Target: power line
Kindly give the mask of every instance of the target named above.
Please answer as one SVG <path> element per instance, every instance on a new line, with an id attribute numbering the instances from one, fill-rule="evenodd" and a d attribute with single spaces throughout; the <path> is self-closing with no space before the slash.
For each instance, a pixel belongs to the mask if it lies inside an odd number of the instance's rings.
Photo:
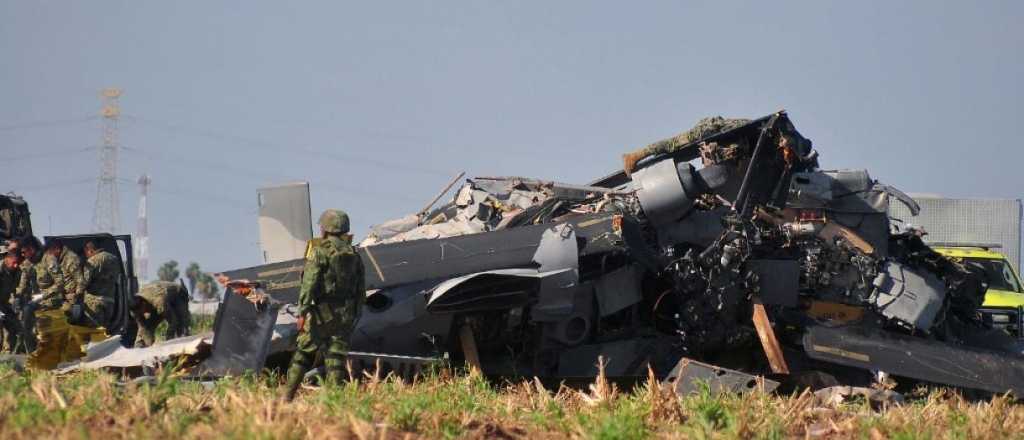
<path id="1" fill-rule="evenodd" d="M 29 160 L 59 156 L 65 156 L 71 154 L 77 154 L 90 151 L 95 150 L 95 147 L 85 147 L 83 148 L 74 148 L 43 152 L 37 152 L 19 155 L 7 156 L 3 158 L 4 162 L 9 162 Z"/>
<path id="2" fill-rule="evenodd" d="M 21 193 L 29 191 L 36 191 L 54 189 L 62 188 L 95 182 L 94 178 L 90 177 L 90 178 L 77 179 L 73 180 L 53 182 L 43 184 L 27 186 L 17 187 L 12 188 L 11 191 L 17 193 Z"/>
<path id="3" fill-rule="evenodd" d="M 0 126 L 0 132 L 5 132 L 28 129 L 49 127 L 63 125 L 77 124 L 92 121 L 98 119 L 98 116 L 86 116 L 88 117 L 64 119 L 47 120 L 35 121 L 17 124 L 4 125 Z"/>
<path id="4" fill-rule="evenodd" d="M 185 188 L 150 183 L 149 186 L 150 191 L 179 197 L 188 199 L 192 201 L 199 199 L 219 205 L 229 205 L 237 207 L 255 210 L 256 205 L 255 200 L 251 203 L 243 202 L 239 199 L 216 194 L 206 191 L 198 191 Z M 136 181 L 121 178 L 123 179 L 118 179 L 118 183 L 124 185 L 137 185 Z"/>
<path id="5" fill-rule="evenodd" d="M 125 119 L 167 131 L 176 134 L 183 134 L 202 137 L 222 142 L 239 144 L 276 152 L 286 151 L 324 158 L 346 163 L 356 162 L 380 168 L 426 174 L 434 174 L 448 177 L 451 172 L 434 169 L 427 167 L 406 165 L 392 161 L 381 160 L 350 154 L 289 145 L 284 145 L 280 143 L 218 132 L 202 128 L 191 127 L 186 125 L 153 120 L 132 115 L 124 115 Z"/>
<path id="6" fill-rule="evenodd" d="M 308 180 L 312 187 L 331 189 L 344 192 L 355 197 L 383 197 L 418 202 L 422 200 L 403 193 L 383 191 L 372 188 L 355 188 L 322 181 L 296 178 L 235 165 L 229 162 L 210 162 L 192 159 L 185 157 L 169 155 L 165 153 L 132 147 L 121 147 L 124 151 L 144 156 L 158 160 L 173 161 L 221 172 L 215 176 L 222 179 L 226 173 L 233 179 L 245 179 L 261 185 L 271 185 L 267 178 L 282 182 L 287 181 Z"/>

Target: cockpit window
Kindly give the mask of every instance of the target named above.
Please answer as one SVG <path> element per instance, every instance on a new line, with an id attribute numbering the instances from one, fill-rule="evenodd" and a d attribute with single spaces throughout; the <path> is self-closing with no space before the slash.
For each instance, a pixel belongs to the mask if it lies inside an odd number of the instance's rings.
<path id="1" fill-rule="evenodd" d="M 987 278 L 989 289 L 1017 292 L 1022 292 L 1020 285 L 1010 265 L 1005 260 L 983 259 L 969 259 L 964 260 L 965 263 L 982 270 Z"/>

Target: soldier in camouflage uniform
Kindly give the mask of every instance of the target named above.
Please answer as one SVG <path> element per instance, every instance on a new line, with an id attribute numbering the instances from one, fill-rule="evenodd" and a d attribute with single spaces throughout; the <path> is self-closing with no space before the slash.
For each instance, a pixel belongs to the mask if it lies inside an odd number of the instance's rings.
<path id="1" fill-rule="evenodd" d="M 191 322 L 191 315 L 188 307 L 189 303 L 188 293 L 184 286 L 177 283 L 162 281 L 156 281 L 143 286 L 133 300 L 132 313 L 135 318 L 139 331 L 135 343 L 135 347 L 144 347 L 151 346 L 155 341 L 155 332 L 158 325 L 163 321 L 167 321 L 167 326 L 165 338 L 170 339 L 189 335 Z"/>
<path id="2" fill-rule="evenodd" d="M 348 340 L 365 297 L 364 278 L 364 268 L 361 259 L 352 246 L 347 213 L 339 210 L 327 210 L 320 217 L 321 238 L 310 242 L 299 295 L 297 348 L 288 371 L 286 399 L 292 400 L 307 370 L 312 367 L 318 352 L 323 354 L 328 383 L 340 383 L 344 369 L 343 359 L 347 349 Z"/>
<path id="3" fill-rule="evenodd" d="M 14 303 L 16 310 L 20 317 L 22 330 L 20 345 L 24 346 L 26 352 L 30 353 L 36 349 L 35 326 L 35 313 L 36 304 L 32 302 L 32 298 L 39 292 L 36 276 L 36 268 L 40 261 L 42 245 L 36 237 L 29 236 L 19 241 L 17 246 L 22 258 L 20 269 L 20 278 L 14 294 Z"/>
<path id="4" fill-rule="evenodd" d="M 14 249 L 4 255 L 0 269 L 0 323 L 5 331 L 5 339 L 3 349 L 13 353 L 18 348 L 17 343 L 22 332 L 21 326 L 16 313 L 10 301 L 16 289 L 20 276 L 19 266 L 21 262 L 19 252 Z"/>
<path id="5" fill-rule="evenodd" d="M 36 268 L 36 278 L 39 289 L 43 296 L 35 313 L 37 345 L 36 350 L 30 354 L 28 364 L 31 368 L 44 369 L 52 369 L 61 363 L 77 359 L 83 356 L 82 346 L 90 342 L 102 340 L 105 336 L 104 328 L 85 325 L 86 318 L 83 305 L 84 285 L 82 280 L 81 259 L 74 251 L 57 242 L 48 242 L 46 252 Z"/>
<path id="6" fill-rule="evenodd" d="M 110 319 L 109 313 L 112 311 L 115 301 L 118 280 L 120 276 L 120 263 L 117 257 L 105 250 L 97 247 L 92 241 L 85 243 L 84 252 L 87 259 L 83 270 L 84 300 L 87 312 L 92 320 L 100 325 L 105 325 Z"/>

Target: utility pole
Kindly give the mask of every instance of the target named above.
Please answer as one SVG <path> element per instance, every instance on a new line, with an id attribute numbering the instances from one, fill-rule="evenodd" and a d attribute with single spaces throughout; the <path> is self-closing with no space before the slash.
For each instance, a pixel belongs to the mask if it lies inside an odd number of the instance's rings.
<path id="1" fill-rule="evenodd" d="M 139 280 L 144 283 L 148 281 L 148 265 L 149 245 L 147 207 L 149 186 L 151 182 L 150 176 L 143 174 L 137 181 L 140 192 L 140 196 L 138 210 L 138 220 L 136 236 L 135 251 L 135 273 Z"/>
<path id="2" fill-rule="evenodd" d="M 120 230 L 119 219 L 120 221 L 118 186 L 119 139 L 118 122 L 120 114 L 119 98 L 121 94 L 121 90 L 117 88 L 107 88 L 102 90 L 101 95 L 103 104 L 101 112 L 103 127 L 102 142 L 99 148 L 101 168 L 97 183 L 97 193 L 93 217 L 93 232 L 103 232 L 116 233 Z"/>

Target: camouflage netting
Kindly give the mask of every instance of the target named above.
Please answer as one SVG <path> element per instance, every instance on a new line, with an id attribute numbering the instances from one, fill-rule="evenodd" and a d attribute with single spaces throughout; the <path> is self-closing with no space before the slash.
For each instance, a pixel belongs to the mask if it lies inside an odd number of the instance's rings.
<path id="1" fill-rule="evenodd" d="M 665 154 L 674 152 L 683 146 L 701 139 L 718 133 L 736 128 L 749 123 L 750 119 L 734 118 L 724 118 L 720 116 L 714 116 L 701 119 L 689 130 L 670 138 L 655 142 L 641 149 L 643 153 L 643 157 L 647 157 L 658 154 Z"/>
<path id="2" fill-rule="evenodd" d="M 697 122 L 694 127 L 673 137 L 655 142 L 628 154 L 623 157 L 626 171 L 631 172 L 636 163 L 648 157 L 675 152 L 685 145 L 718 133 L 736 128 L 749 123 L 750 119 L 734 118 L 725 118 L 721 116 L 705 117 Z"/>

